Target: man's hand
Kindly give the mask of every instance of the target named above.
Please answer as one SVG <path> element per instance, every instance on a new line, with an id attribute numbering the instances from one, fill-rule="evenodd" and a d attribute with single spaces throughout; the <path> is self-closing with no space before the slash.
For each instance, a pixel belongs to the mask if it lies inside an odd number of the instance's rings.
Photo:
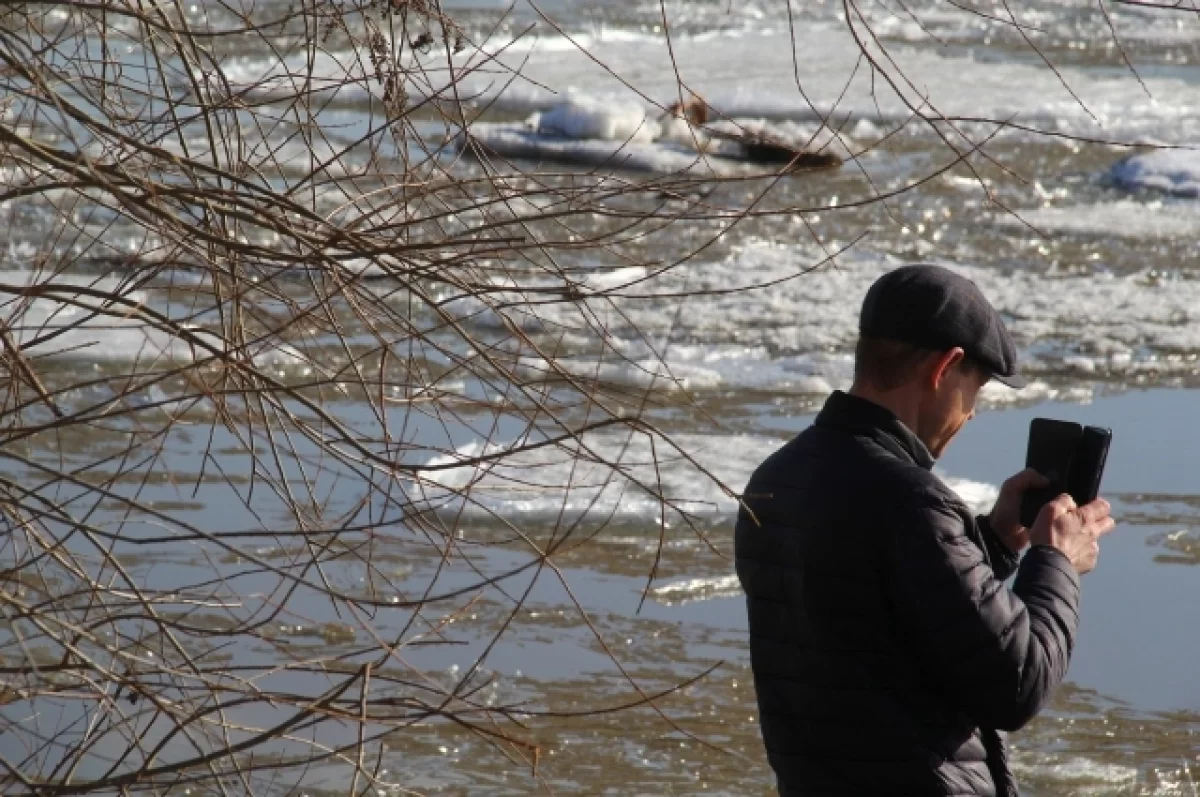
<path id="1" fill-rule="evenodd" d="M 1099 550 L 1098 539 L 1116 526 L 1110 515 L 1111 507 L 1102 497 L 1080 508 L 1069 495 L 1063 494 L 1042 508 L 1029 535 L 1032 544 L 1051 545 L 1062 552 L 1081 575 L 1095 568 Z"/>
<path id="2" fill-rule="evenodd" d="M 1020 524 L 1020 507 L 1023 494 L 1027 489 L 1046 486 L 1050 481 L 1034 469 L 1030 468 L 1015 475 L 1002 484 L 997 500 L 989 517 L 991 529 L 1011 552 L 1018 553 L 1028 545 L 1030 540 L 1029 531 Z"/>

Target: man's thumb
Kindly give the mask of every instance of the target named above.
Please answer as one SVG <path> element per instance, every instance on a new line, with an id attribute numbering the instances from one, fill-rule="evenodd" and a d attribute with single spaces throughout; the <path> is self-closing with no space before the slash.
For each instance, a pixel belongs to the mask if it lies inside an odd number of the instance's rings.
<path id="1" fill-rule="evenodd" d="M 1050 484 L 1050 480 L 1045 476 L 1033 468 L 1027 468 L 1013 477 L 1010 481 L 1010 485 L 1014 488 L 1021 491 L 1034 487 L 1041 487 Z"/>

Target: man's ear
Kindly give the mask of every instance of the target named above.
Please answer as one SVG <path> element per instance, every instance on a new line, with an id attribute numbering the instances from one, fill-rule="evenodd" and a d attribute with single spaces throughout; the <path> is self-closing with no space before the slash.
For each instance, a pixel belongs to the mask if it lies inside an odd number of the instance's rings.
<path id="1" fill-rule="evenodd" d="M 937 356 L 930 374 L 930 385 L 934 390 L 938 389 L 947 375 L 965 359 L 965 351 L 960 347 L 956 347 L 943 352 Z"/>

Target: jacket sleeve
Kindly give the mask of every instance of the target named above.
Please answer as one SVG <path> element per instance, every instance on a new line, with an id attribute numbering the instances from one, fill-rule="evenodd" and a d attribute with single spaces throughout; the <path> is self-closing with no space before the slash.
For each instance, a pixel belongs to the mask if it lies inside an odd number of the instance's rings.
<path id="1" fill-rule="evenodd" d="M 993 530 L 988 515 L 980 515 L 975 519 L 980 536 L 984 542 L 988 555 L 987 559 L 996 578 L 1000 580 L 1006 580 L 1015 572 L 1020 559 L 1019 554 L 1010 550 Z"/>
<path id="2" fill-rule="evenodd" d="M 949 702 L 983 728 L 1018 730 L 1038 713 L 1065 675 L 1078 626 L 1079 586 L 1078 573 L 1062 553 L 1049 546 L 1033 546 L 1023 559 L 1011 591 L 991 570 L 978 546 L 967 536 L 964 518 L 947 505 L 915 507 L 896 521 L 885 559 L 887 587 L 901 630 L 933 684 L 941 687 Z"/>

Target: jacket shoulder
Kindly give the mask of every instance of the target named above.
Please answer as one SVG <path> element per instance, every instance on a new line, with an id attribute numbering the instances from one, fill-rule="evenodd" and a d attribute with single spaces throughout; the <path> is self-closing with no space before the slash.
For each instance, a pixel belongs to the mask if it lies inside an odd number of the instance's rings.
<path id="1" fill-rule="evenodd" d="M 856 482 L 865 488 L 869 484 L 872 491 L 894 491 L 898 497 L 911 499 L 916 505 L 941 504 L 948 503 L 966 508 L 960 498 L 934 473 L 907 459 L 903 459 L 870 436 L 852 434 L 844 431 L 813 426 L 803 431 L 764 460 L 751 476 L 750 485 L 794 486 L 839 478 L 848 473 L 853 473 Z"/>
<path id="2" fill-rule="evenodd" d="M 893 526 L 935 515 L 945 516 L 945 523 L 952 523 L 955 515 L 967 525 L 974 517 L 963 501 L 938 476 L 910 460 L 903 459 L 875 438 L 813 425 L 771 454 L 754 472 L 742 496 L 738 525 L 747 528 L 769 525 L 780 527 L 826 525 L 835 520 L 859 524 L 871 519 L 871 526 Z"/>

